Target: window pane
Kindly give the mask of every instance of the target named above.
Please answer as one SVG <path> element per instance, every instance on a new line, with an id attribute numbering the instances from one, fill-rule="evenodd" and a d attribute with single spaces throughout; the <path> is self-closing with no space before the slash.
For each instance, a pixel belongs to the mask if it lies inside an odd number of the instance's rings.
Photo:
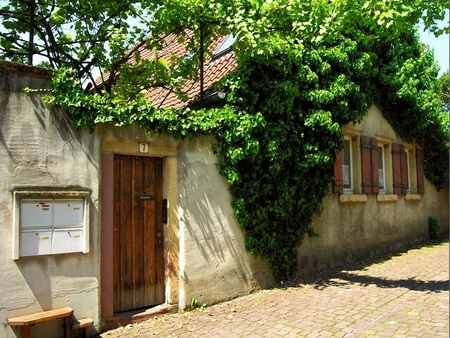
<path id="1" fill-rule="evenodd" d="M 344 141 L 343 158 L 343 187 L 347 189 L 351 189 L 352 187 L 352 183 L 351 185 L 352 180 L 351 163 L 351 147 L 350 140 L 345 139 Z"/>
<path id="2" fill-rule="evenodd" d="M 380 146 L 378 148 L 378 164 L 379 182 L 379 188 L 383 190 L 385 189 L 384 176 L 384 163 L 383 148 L 384 147 Z"/>
<path id="3" fill-rule="evenodd" d="M 226 51 L 228 49 L 229 49 L 236 40 L 236 38 L 232 35 L 234 34 L 229 34 L 223 41 L 221 44 L 214 53 L 214 55 L 216 55 Z"/>

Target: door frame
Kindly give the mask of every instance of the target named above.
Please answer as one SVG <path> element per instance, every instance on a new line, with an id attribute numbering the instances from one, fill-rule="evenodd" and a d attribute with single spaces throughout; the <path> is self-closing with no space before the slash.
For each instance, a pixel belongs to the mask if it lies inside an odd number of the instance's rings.
<path id="1" fill-rule="evenodd" d="M 100 236 L 99 240 L 100 246 L 100 279 L 99 283 L 100 309 L 100 316 L 101 320 L 100 327 L 106 323 L 108 318 L 114 318 L 113 301 L 113 210 L 114 174 L 114 154 L 142 156 L 139 152 L 139 144 L 135 144 L 136 151 L 117 151 L 124 143 L 117 139 L 117 142 L 104 143 L 102 147 L 100 189 Z M 164 147 L 161 153 L 161 147 L 151 147 L 147 156 L 162 158 L 163 172 L 163 198 L 168 200 L 168 208 L 167 223 L 163 224 L 164 257 L 165 303 L 178 305 L 180 293 L 179 286 L 179 268 L 178 259 L 179 255 L 178 234 L 178 199 L 177 195 L 178 187 L 177 172 L 178 162 L 177 158 L 178 148 L 178 142 L 173 141 L 172 147 Z"/>

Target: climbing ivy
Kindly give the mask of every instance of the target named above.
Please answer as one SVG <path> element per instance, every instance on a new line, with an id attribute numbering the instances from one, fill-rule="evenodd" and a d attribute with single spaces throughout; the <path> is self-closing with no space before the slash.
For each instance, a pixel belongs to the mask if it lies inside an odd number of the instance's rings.
<path id="1" fill-rule="evenodd" d="M 305 235 L 316 235 L 311 226 L 314 217 L 322 212 L 324 196 L 330 191 L 336 150 L 342 146 L 343 136 L 340 127 L 348 123 L 361 121 L 372 103 L 376 103 L 401 138 L 425 147 L 425 175 L 439 189 L 448 185 L 448 115 L 440 109 L 437 69 L 432 56 L 419 42 L 415 32 L 405 33 L 395 42 L 367 38 L 366 32 L 357 29 L 351 33 L 336 34 L 332 40 L 314 41 L 302 41 L 274 33 L 259 37 L 258 43 L 265 48 L 235 52 L 239 69 L 223 79 L 217 86 L 227 92 L 227 103 L 222 107 L 202 110 L 155 108 L 142 93 L 129 97 L 108 92 L 87 95 L 76 82 L 78 77 L 72 70 L 61 69 L 53 79 L 53 95 L 50 100 L 64 106 L 74 118 L 78 127 L 94 128 L 95 124 L 109 122 L 122 126 L 134 123 L 153 133 L 159 133 L 179 138 L 189 138 L 201 135 L 213 135 L 217 141 L 211 146 L 217 155 L 219 171 L 229 182 L 235 216 L 245 234 L 245 247 L 249 252 L 266 260 L 276 277 L 281 280 L 290 277 L 297 269 L 297 249 Z"/>

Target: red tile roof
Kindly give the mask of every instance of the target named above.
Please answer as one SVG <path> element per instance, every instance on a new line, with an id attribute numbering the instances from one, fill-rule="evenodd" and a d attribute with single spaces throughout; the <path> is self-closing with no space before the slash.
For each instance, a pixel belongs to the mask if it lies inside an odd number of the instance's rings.
<path id="1" fill-rule="evenodd" d="M 199 73 L 196 79 L 188 79 L 182 88 L 182 92 L 188 96 L 188 102 L 180 100 L 177 96 L 171 89 L 163 88 L 153 88 L 148 91 L 148 97 L 155 106 L 170 107 L 179 108 L 185 106 L 190 102 L 196 101 L 200 95 L 200 86 Z M 203 71 L 204 92 L 210 90 L 223 76 L 236 70 L 237 66 L 234 54 L 231 50 L 227 53 L 224 53 L 215 57 L 206 59 Z M 178 43 L 176 34 L 172 34 L 164 39 L 164 44 L 162 50 L 158 52 L 158 58 L 170 59 L 172 55 L 179 57 L 188 54 L 186 48 L 186 43 L 182 44 Z M 218 36 L 209 47 L 211 51 L 215 51 L 226 37 L 224 36 Z M 141 50 L 141 57 L 145 58 L 155 56 L 155 51 Z"/>
<path id="2" fill-rule="evenodd" d="M 200 77 L 198 73 L 193 79 L 183 79 L 186 81 L 182 87 L 182 92 L 187 95 L 188 100 L 184 101 L 179 98 L 171 88 L 153 87 L 147 91 L 147 95 L 150 101 L 157 107 L 164 107 L 181 108 L 199 100 L 200 94 Z M 218 55 L 211 58 L 205 52 L 205 61 L 203 69 L 203 83 L 204 93 L 212 90 L 214 85 L 225 75 L 230 73 L 237 69 L 237 65 L 234 54 L 231 49 L 227 52 L 223 52 Z M 177 34 L 170 34 L 163 39 L 162 48 L 158 49 L 148 49 L 144 43 L 138 50 L 142 59 L 149 59 L 153 57 L 160 59 L 164 59 L 170 62 L 172 56 L 180 57 L 188 55 L 187 46 L 187 40 L 194 34 L 190 31 L 186 31 L 186 38 L 184 43 L 179 43 Z M 215 51 L 227 36 L 218 35 L 208 47 L 210 51 Z M 103 76 L 96 79 L 96 84 L 101 85 L 103 79 L 108 79 L 110 75 L 107 71 Z M 128 62 L 132 63 L 136 61 L 133 53 Z M 119 76 L 120 71 L 115 76 Z"/>

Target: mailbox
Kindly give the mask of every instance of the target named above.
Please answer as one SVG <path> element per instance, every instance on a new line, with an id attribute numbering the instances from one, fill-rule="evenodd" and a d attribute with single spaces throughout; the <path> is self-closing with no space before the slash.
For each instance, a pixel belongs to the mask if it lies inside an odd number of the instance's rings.
<path id="1" fill-rule="evenodd" d="M 55 229 L 53 236 L 53 250 L 52 250 L 54 254 L 62 253 L 79 252 L 83 251 L 83 229 Z"/>
<path id="2" fill-rule="evenodd" d="M 65 201 L 54 201 L 54 227 L 63 226 L 81 226 L 84 221 L 83 217 L 84 213 L 84 200 L 69 200 Z"/>
<path id="3" fill-rule="evenodd" d="M 26 228 L 45 227 L 52 227 L 53 205 L 52 200 L 44 200 L 28 201 L 24 200 L 26 201 L 22 201 L 21 210 L 21 226 L 24 230 Z"/>
<path id="4" fill-rule="evenodd" d="M 25 256 L 44 255 L 52 253 L 52 230 L 24 230 L 21 234 L 20 249 L 21 247 L 21 256 Z"/>
<path id="5" fill-rule="evenodd" d="M 29 256 L 78 252 L 86 252 L 86 228 L 85 199 L 57 199 L 25 200 L 21 200 L 20 219 L 20 256 Z"/>

